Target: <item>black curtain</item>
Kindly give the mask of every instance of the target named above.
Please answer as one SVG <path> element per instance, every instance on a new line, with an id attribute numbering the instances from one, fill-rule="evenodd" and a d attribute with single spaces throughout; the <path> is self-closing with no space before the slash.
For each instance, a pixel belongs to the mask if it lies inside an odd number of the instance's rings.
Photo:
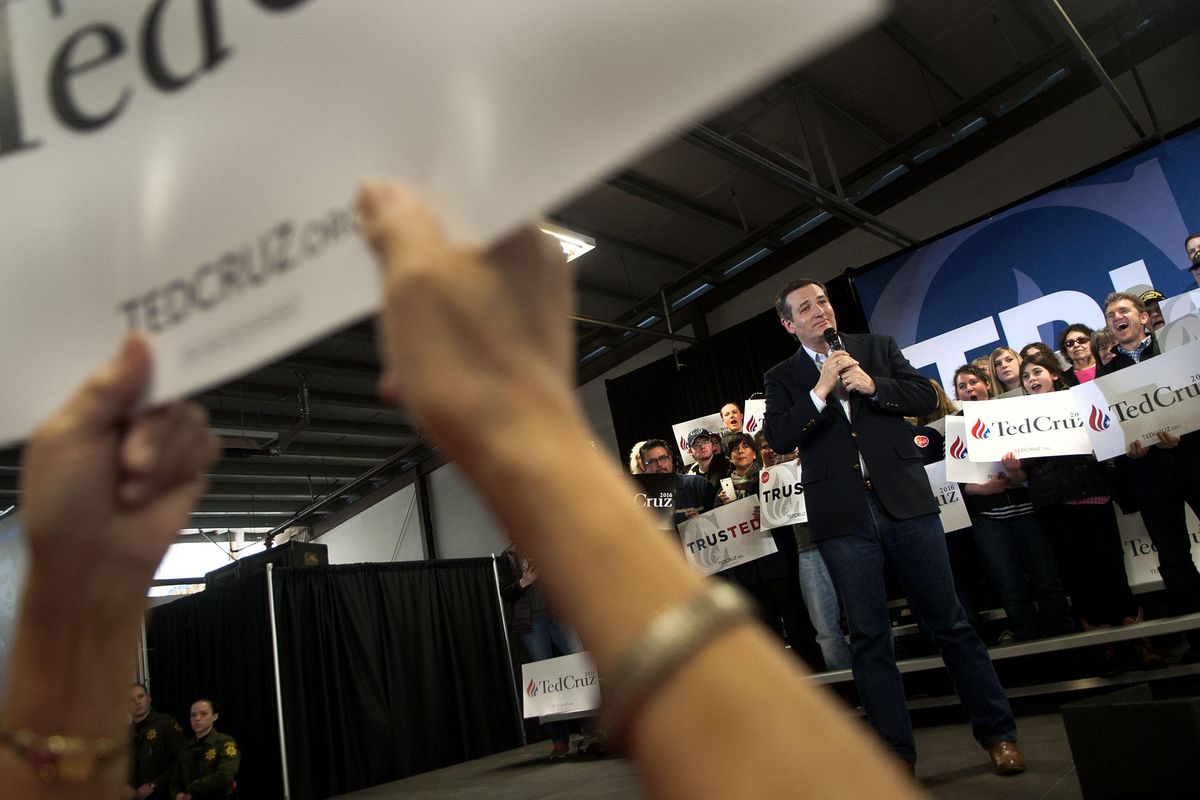
<path id="1" fill-rule="evenodd" d="M 300 800 L 320 799 L 519 746 L 521 742 L 491 558 L 277 569 L 275 575 L 285 729 L 288 750 L 291 796 Z"/>
<path id="2" fill-rule="evenodd" d="M 650 438 L 672 441 L 672 425 L 684 420 L 718 412 L 725 403 L 742 401 L 763 390 L 763 375 L 770 368 L 793 354 L 799 345 L 783 328 L 773 308 L 695 344 L 677 353 L 681 366 L 677 368 L 673 357 L 667 357 L 605 382 L 620 454 L 626 455 L 636 442 Z M 839 329 L 846 332 L 864 332 L 868 329 L 861 305 L 848 277 L 841 276 L 826 283 L 827 292 L 836 311 Z"/>
<path id="3" fill-rule="evenodd" d="M 234 736 L 243 755 L 237 781 L 242 798 L 283 797 L 277 724 L 266 575 L 260 574 L 180 599 L 151 611 L 147 630 L 149 670 L 154 707 L 176 718 L 190 737 L 188 716 L 192 700 L 207 696 L 218 705 L 217 729 Z"/>

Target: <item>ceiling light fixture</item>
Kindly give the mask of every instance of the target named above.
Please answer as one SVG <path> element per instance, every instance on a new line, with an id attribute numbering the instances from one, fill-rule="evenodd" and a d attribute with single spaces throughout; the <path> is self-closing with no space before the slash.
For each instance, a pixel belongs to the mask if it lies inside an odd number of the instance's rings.
<path id="1" fill-rule="evenodd" d="M 558 240 L 569 262 L 574 260 L 596 248 L 596 242 L 592 238 L 560 226 L 544 222 L 538 225 L 540 230 Z"/>

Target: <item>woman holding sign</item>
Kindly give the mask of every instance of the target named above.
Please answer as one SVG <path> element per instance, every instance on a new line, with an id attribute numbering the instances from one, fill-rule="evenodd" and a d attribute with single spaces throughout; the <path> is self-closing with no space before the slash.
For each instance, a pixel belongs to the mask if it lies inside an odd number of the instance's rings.
<path id="1" fill-rule="evenodd" d="M 1000 475 L 982 483 L 962 483 L 964 497 L 972 518 L 972 536 L 988 575 L 995 587 L 1013 633 L 1018 640 L 1027 640 L 1073 632 L 1066 596 L 1059 578 L 1054 549 L 1035 513 L 1027 490 L 1006 476 Z M 957 370 L 954 377 L 956 396 L 962 402 L 991 399 L 991 387 L 984 372 L 973 365 L 964 365 Z"/>
<path id="2" fill-rule="evenodd" d="M 1121 537 L 1112 500 L 1113 470 L 1090 455 L 1054 456 L 1021 460 L 1009 452 L 1001 462 L 1010 480 L 1028 482 L 1029 496 L 1055 550 L 1062 579 L 1071 598 L 1073 610 L 1085 630 L 1140 622 L 1142 615 L 1130 589 L 1124 565 Z M 1066 389 L 1057 359 L 1036 355 L 1024 362 L 1021 379 L 1027 394 L 1038 394 Z M 1133 643 L 1133 664 L 1146 668 L 1166 666 L 1145 639 Z M 1106 647 L 1101 654 L 1101 667 L 1107 670 L 1119 667 L 1117 650 Z"/>

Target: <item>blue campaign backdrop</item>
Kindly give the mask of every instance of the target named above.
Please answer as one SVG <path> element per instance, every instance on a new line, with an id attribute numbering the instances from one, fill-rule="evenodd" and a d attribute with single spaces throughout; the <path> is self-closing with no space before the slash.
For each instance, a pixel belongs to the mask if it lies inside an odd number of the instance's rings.
<path id="1" fill-rule="evenodd" d="M 1108 292 L 1148 283 L 1169 297 L 1195 287 L 1183 250 L 1187 232 L 1200 230 L 1200 128 L 1196 128 L 1060 188 L 1055 188 L 872 267 L 852 279 L 873 331 L 893 335 L 919 370 L 948 382 L 954 366 L 1006 343 L 1017 349 L 1035 338 L 1055 345 L 1058 333 L 1070 322 L 1085 322 L 1095 327 L 1102 321 L 1101 301 Z"/>

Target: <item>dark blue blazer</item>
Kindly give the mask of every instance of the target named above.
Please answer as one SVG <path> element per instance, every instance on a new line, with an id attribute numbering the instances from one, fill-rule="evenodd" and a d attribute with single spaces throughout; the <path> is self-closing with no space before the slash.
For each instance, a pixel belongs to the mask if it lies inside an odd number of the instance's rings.
<path id="1" fill-rule="evenodd" d="M 930 412 L 938 402 L 931 383 L 908 363 L 891 337 L 847 334 L 842 337 L 847 351 L 875 381 L 877 390 L 874 399 L 851 393 L 851 419 L 847 419 L 840 403 L 834 397 L 819 413 L 809 393 L 819 379 L 818 367 L 801 347 L 795 355 L 772 368 L 765 375 L 766 411 L 765 436 L 777 453 L 799 448 L 810 529 L 815 541 L 854 533 L 866 527 L 866 489 L 859 461 L 860 452 L 879 500 L 894 517 L 906 519 L 938 511 L 919 452 L 904 416 L 918 416 Z"/>

